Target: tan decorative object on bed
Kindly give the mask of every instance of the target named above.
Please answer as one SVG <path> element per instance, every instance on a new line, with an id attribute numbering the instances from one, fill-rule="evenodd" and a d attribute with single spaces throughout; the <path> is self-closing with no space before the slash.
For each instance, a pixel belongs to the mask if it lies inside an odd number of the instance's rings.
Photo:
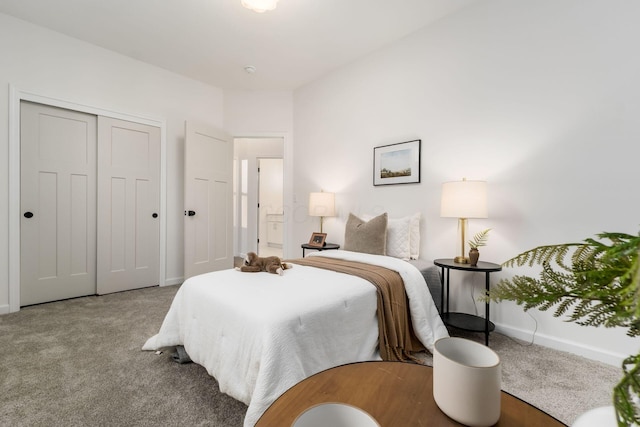
<path id="1" fill-rule="evenodd" d="M 345 237 L 344 250 L 379 255 L 386 255 L 386 238 L 388 217 L 386 212 L 374 218 L 369 221 L 365 221 L 358 217 L 350 213 L 345 228 Z"/>
<path id="2" fill-rule="evenodd" d="M 248 252 L 241 267 L 236 267 L 236 270 L 244 272 L 269 272 L 269 273 L 282 275 L 284 270 L 292 267 L 290 264 L 282 262 L 280 258 L 276 256 L 264 257 L 260 257 L 254 252 Z"/>

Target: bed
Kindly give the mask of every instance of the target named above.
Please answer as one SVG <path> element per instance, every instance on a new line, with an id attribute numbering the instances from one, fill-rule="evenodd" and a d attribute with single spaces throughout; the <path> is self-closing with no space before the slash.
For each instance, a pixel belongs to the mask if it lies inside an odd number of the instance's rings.
<path id="1" fill-rule="evenodd" d="M 190 278 L 179 289 L 158 333 L 145 343 L 143 350 L 156 350 L 166 347 L 183 345 L 192 360 L 201 365 L 218 381 L 220 390 L 248 405 L 244 426 L 253 426 L 265 410 L 286 390 L 305 378 L 326 369 L 348 363 L 381 359 L 378 350 L 377 296 L 374 286 L 359 277 L 327 270 L 294 264 L 293 268 L 286 270 L 282 276 L 265 273 L 244 273 L 233 270 L 218 271 Z M 398 272 L 404 281 L 415 335 L 430 352 L 436 340 L 448 335 L 421 272 L 408 262 L 392 257 L 339 250 L 318 252 L 308 255 L 341 259 L 378 265 Z"/>

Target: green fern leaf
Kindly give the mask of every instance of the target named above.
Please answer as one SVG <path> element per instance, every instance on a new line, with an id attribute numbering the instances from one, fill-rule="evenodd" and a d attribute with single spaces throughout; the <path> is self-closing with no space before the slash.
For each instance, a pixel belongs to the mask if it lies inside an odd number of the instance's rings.
<path id="1" fill-rule="evenodd" d="M 566 316 L 568 320 L 584 326 L 622 327 L 627 328 L 627 335 L 633 337 L 640 336 L 640 237 L 623 233 L 599 233 L 597 239 L 589 238 L 580 243 L 540 246 L 522 253 L 502 263 L 506 267 L 518 267 L 540 265 L 539 279 L 518 275 L 502 280 L 491 289 L 486 299 L 495 301 L 510 300 L 515 302 L 526 310 L 536 308 L 543 311 L 555 307 L 554 317 Z M 634 399 L 640 395 L 640 354 L 627 358 L 623 364 L 624 376 L 614 390 L 614 404 L 620 426 L 640 424 L 640 414 Z"/>

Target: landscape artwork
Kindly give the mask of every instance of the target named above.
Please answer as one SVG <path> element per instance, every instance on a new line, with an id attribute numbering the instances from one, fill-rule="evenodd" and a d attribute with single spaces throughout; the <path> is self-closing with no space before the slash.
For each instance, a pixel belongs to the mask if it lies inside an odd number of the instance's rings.
<path id="1" fill-rule="evenodd" d="M 414 140 L 405 142 L 377 147 L 374 148 L 374 186 L 395 184 L 420 183 L 420 150 L 421 140 Z"/>

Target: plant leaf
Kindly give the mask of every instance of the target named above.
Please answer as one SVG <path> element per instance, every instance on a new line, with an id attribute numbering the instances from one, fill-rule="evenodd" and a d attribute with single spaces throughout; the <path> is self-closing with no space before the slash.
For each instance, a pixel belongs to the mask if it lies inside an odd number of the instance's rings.
<path id="1" fill-rule="evenodd" d="M 584 326 L 627 327 L 627 335 L 634 337 L 640 336 L 640 237 L 622 233 L 599 233 L 597 239 L 587 238 L 581 243 L 572 243 L 542 246 L 526 251 L 502 263 L 506 267 L 516 267 L 540 265 L 539 279 L 518 275 L 502 280 L 490 290 L 486 299 L 495 301 L 512 300 L 527 310 L 534 308 L 545 310 L 555 307 L 554 316 L 567 316 L 567 320 Z M 623 366 L 624 376 L 614 390 L 614 405 L 619 426 L 640 425 L 640 353 L 625 359 Z"/>

